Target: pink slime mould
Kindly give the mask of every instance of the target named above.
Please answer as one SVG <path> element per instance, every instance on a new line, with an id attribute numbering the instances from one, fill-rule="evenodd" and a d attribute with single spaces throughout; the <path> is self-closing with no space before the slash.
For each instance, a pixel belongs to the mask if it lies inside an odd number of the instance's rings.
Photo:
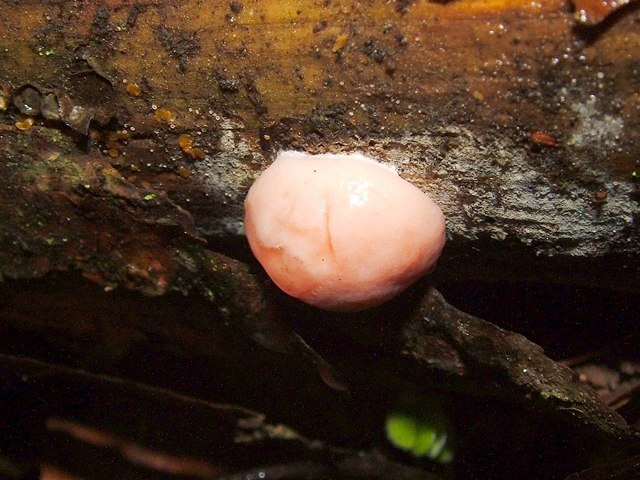
<path id="1" fill-rule="evenodd" d="M 293 151 L 285 151 L 278 154 L 273 164 L 264 171 L 251 187 L 245 201 L 245 231 L 252 251 L 276 285 L 289 295 L 322 309 L 333 311 L 356 311 L 380 305 L 405 289 L 434 267 L 445 243 L 445 217 L 433 200 L 416 187 L 403 179 L 391 168 L 361 154 L 327 154 L 315 155 Z"/>

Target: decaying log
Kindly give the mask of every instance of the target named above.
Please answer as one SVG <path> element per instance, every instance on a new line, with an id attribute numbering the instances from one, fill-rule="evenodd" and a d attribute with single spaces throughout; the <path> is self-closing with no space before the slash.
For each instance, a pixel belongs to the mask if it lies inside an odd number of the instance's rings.
<path id="1" fill-rule="evenodd" d="M 315 4 L 310 2 L 173 2 L 9 3 L 4 6 L 0 59 L 5 110 L 0 143 L 2 154 L 2 270 L 7 276 L 29 277 L 62 268 L 78 268 L 107 285 L 130 284 L 127 275 L 140 276 L 137 288 L 152 294 L 180 288 L 186 250 L 230 249 L 242 256 L 242 201 L 247 187 L 278 149 L 293 148 L 314 152 L 361 150 L 396 165 L 403 175 L 436 198 L 447 215 L 450 245 L 444 271 L 447 278 L 513 276 L 526 280 L 563 279 L 632 290 L 637 288 L 639 249 L 637 167 L 639 135 L 637 8 L 632 5 L 603 29 L 577 30 L 568 3 L 558 0 L 550 2 L 369 2 Z M 28 131 L 23 120 L 26 113 L 36 122 Z M 514 269 L 512 257 L 518 258 L 525 268 Z M 605 258 L 601 265 L 590 261 L 595 257 Z"/>

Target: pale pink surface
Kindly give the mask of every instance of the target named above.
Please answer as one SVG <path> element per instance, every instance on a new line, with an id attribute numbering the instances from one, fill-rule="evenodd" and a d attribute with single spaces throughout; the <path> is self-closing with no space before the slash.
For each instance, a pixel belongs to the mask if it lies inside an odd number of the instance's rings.
<path id="1" fill-rule="evenodd" d="M 445 221 L 441 210 L 427 195 L 386 167 L 360 154 L 338 155 L 329 154 L 317 155 L 290 151 L 279 153 L 275 161 L 252 185 L 245 201 L 245 230 L 252 251 L 274 282 L 288 294 L 322 309 L 341 311 L 360 310 L 381 304 L 409 286 L 434 265 L 441 253 L 445 240 Z"/>

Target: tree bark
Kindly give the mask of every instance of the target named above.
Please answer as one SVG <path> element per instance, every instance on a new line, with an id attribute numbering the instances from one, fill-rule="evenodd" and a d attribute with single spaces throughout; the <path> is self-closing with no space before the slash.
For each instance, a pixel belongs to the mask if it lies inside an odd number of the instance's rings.
<path id="1" fill-rule="evenodd" d="M 380 2 L 319 5 L 301 2 L 221 2 L 207 5 L 196 2 L 129 3 L 107 2 L 6 3 L 0 59 L 5 109 L 0 140 L 2 155 L 2 272 L 9 277 L 33 277 L 55 269 L 77 268 L 106 285 L 126 285 L 151 294 L 191 288 L 181 281 L 193 256 L 209 250 L 223 251 L 242 260 L 249 258 L 242 237 L 242 201 L 249 185 L 279 149 L 301 149 L 313 152 L 358 150 L 396 165 L 403 176 L 434 197 L 446 213 L 450 241 L 440 274 L 447 280 L 473 277 L 589 283 L 634 291 L 638 286 L 638 188 L 636 182 L 640 144 L 637 74 L 638 63 L 637 8 L 624 8 L 612 21 L 590 29 L 578 28 L 566 2 L 483 2 Z M 35 126 L 23 131 L 25 113 L 34 115 Z M 526 267 L 513 267 L 514 257 Z"/>

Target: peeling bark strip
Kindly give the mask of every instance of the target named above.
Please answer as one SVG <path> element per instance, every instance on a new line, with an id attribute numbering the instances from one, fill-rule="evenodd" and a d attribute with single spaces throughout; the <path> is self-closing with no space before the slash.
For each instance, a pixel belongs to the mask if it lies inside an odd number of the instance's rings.
<path id="1" fill-rule="evenodd" d="M 469 383 L 478 382 L 476 391 L 484 391 L 488 394 L 531 404 L 548 412 L 567 422 L 578 422 L 598 435 L 629 436 L 629 427 L 623 418 L 602 403 L 588 386 L 579 382 L 574 372 L 546 357 L 542 348 L 518 334 L 500 329 L 489 323 L 460 311 L 449 305 L 435 289 L 429 289 L 414 316 L 406 321 L 402 329 L 405 345 L 404 353 L 431 369 L 440 369 L 466 377 Z M 431 347 L 433 341 L 436 348 Z"/>

